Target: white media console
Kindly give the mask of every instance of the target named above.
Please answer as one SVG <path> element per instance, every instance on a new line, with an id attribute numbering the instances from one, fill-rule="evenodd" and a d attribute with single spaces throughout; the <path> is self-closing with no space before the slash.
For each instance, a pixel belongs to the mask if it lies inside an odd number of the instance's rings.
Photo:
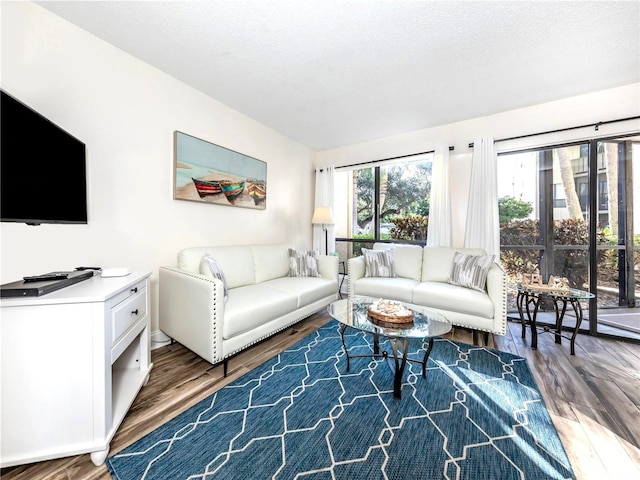
<path id="1" fill-rule="evenodd" d="M 111 441 L 140 389 L 147 383 L 152 365 L 150 361 L 149 273 L 134 272 L 126 276 L 105 278 L 97 276 L 54 292 L 38 297 L 4 298 L 0 301 L 1 340 L 0 415 L 1 425 L 0 448 L 0 466 L 4 467 L 90 452 L 94 464 L 101 465 L 108 455 Z"/>

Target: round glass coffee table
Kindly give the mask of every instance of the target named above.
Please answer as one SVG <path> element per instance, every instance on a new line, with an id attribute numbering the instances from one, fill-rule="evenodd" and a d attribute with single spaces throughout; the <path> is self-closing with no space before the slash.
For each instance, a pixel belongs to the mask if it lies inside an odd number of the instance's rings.
<path id="1" fill-rule="evenodd" d="M 385 358 L 394 375 L 394 398 L 401 398 L 402 378 L 407 361 L 418 363 L 422 365 L 422 376 L 426 379 L 426 365 L 433 346 L 435 338 L 449 332 L 452 327 L 450 322 L 443 316 L 434 310 L 427 307 L 400 302 L 415 313 L 412 323 L 402 324 L 392 324 L 378 321 L 369 317 L 367 312 L 368 306 L 375 302 L 377 298 L 355 296 L 333 302 L 328 307 L 328 314 L 342 325 L 340 330 L 343 350 L 346 356 L 346 370 L 349 371 L 351 358 L 360 357 L 381 357 Z M 368 333 L 373 334 L 374 344 L 373 354 L 350 354 L 345 343 L 344 332 L 349 327 Z M 428 339 L 428 345 L 423 359 L 419 360 L 408 358 L 409 339 Z M 380 351 L 379 337 L 388 338 L 392 352 Z"/>

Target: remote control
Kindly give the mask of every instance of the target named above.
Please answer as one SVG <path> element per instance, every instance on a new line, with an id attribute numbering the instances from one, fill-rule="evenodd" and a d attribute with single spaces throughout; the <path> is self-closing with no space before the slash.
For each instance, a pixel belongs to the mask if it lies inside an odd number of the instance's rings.
<path id="1" fill-rule="evenodd" d="M 68 278 L 68 272 L 51 272 L 49 273 L 40 275 L 23 277 L 24 282 L 28 283 L 31 282 L 35 282 L 46 281 L 66 279 Z"/>

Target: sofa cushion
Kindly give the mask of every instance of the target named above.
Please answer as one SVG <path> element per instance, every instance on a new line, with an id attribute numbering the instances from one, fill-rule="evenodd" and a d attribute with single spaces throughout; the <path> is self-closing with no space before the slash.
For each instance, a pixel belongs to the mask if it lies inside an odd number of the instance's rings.
<path id="1" fill-rule="evenodd" d="M 422 264 L 423 248 L 418 245 L 405 244 L 387 243 L 376 242 L 373 246 L 373 250 L 383 250 L 392 249 L 394 269 L 397 276 L 421 281 Z"/>
<path id="2" fill-rule="evenodd" d="M 456 252 L 453 259 L 449 280 L 451 284 L 482 291 L 486 291 L 486 281 L 488 271 L 495 259 L 495 255 L 472 255 Z"/>
<path id="3" fill-rule="evenodd" d="M 283 243 L 281 244 L 263 245 L 251 246 L 255 267 L 255 283 L 259 283 L 276 278 L 287 276 L 289 267 L 289 249 L 294 247 L 290 244 Z"/>
<path id="4" fill-rule="evenodd" d="M 297 308 L 301 308 L 332 295 L 335 296 L 337 292 L 336 282 L 322 277 L 283 277 L 263 283 L 271 288 L 277 288 L 292 293 L 297 296 Z"/>
<path id="5" fill-rule="evenodd" d="M 210 278 L 213 278 L 208 266 L 203 264 L 202 257 L 208 253 L 212 256 L 217 259 L 225 273 L 225 277 L 227 281 L 228 288 L 231 289 L 255 283 L 254 264 L 253 255 L 249 246 L 225 246 L 221 247 L 213 247 L 186 249 L 180 252 L 178 259 L 179 268 L 182 268 L 181 264 L 181 260 L 185 260 L 185 257 L 190 257 L 195 253 L 199 253 L 198 264 L 200 267 L 200 273 Z M 191 250 L 189 253 L 185 250 Z"/>
<path id="6" fill-rule="evenodd" d="M 393 262 L 393 255 L 391 250 L 373 250 L 362 248 L 362 252 L 365 260 L 365 277 L 396 277 Z"/>
<path id="7" fill-rule="evenodd" d="M 206 247 L 189 247 L 191 248 L 186 248 L 178 252 L 177 259 L 177 265 L 180 270 L 184 270 L 193 273 L 201 273 L 202 259 L 206 253 L 207 254 L 209 249 Z"/>
<path id="8" fill-rule="evenodd" d="M 486 293 L 471 289 L 441 282 L 422 282 L 414 288 L 411 302 L 417 304 L 440 310 L 446 310 L 483 317 L 489 319 L 493 318 L 495 309 L 493 303 Z"/>
<path id="9" fill-rule="evenodd" d="M 400 277 L 391 278 L 377 277 L 365 277 L 357 280 L 353 285 L 355 295 L 389 299 L 407 302 L 412 302 L 412 290 L 420 283 L 414 280 Z"/>
<path id="10" fill-rule="evenodd" d="M 289 254 L 289 267 L 288 276 L 293 277 L 316 277 L 320 276 L 318 269 L 318 250 L 296 250 L 291 248 L 288 250 Z"/>
<path id="11" fill-rule="evenodd" d="M 424 246 L 423 251 L 422 276 L 422 281 L 448 282 L 454 255 L 457 252 L 465 253 L 473 255 L 487 255 L 483 249 L 474 249 L 434 246 L 436 247 Z"/>
<path id="12" fill-rule="evenodd" d="M 294 293 L 283 289 L 273 288 L 263 283 L 230 289 L 229 298 L 224 308 L 224 320 L 222 328 L 222 336 L 226 339 L 253 329 L 277 318 L 290 313 L 297 308 L 298 296 Z"/>

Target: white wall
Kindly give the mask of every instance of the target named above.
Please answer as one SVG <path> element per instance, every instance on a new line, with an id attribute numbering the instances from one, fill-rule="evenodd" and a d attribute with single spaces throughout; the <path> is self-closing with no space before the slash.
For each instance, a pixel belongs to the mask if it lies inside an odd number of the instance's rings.
<path id="1" fill-rule="evenodd" d="M 439 144 L 454 146 L 455 150 L 450 153 L 451 204 L 453 215 L 453 242 L 455 246 L 463 246 L 464 240 L 468 193 L 470 178 L 472 151 L 467 145 L 479 136 L 490 136 L 499 139 L 595 123 L 603 121 L 640 116 L 640 82 L 630 85 L 534 106 L 442 126 L 410 132 L 369 142 L 317 153 L 316 159 L 317 167 L 331 165 L 340 166 L 432 150 Z M 600 126 L 597 132 L 591 127 L 572 131 L 497 143 L 497 150 L 501 152 L 565 142 L 640 131 L 640 119 L 621 123 Z"/>
<path id="2" fill-rule="evenodd" d="M 178 250 L 187 246 L 291 242 L 302 248 L 311 248 L 313 152 L 91 35 L 30 2 L 1 2 L 1 87 L 84 142 L 87 150 L 89 221 L 87 225 L 42 225 L 37 227 L 2 222 L 0 229 L 1 254 L 0 280 L 5 283 L 30 275 L 85 266 L 123 266 L 152 272 L 152 331 L 157 330 L 157 273 L 161 265 L 175 265 Z M 267 182 L 268 194 L 266 211 L 173 200 L 173 133 L 175 129 L 267 162 Z M 38 194 L 46 203 L 48 192 Z"/>

